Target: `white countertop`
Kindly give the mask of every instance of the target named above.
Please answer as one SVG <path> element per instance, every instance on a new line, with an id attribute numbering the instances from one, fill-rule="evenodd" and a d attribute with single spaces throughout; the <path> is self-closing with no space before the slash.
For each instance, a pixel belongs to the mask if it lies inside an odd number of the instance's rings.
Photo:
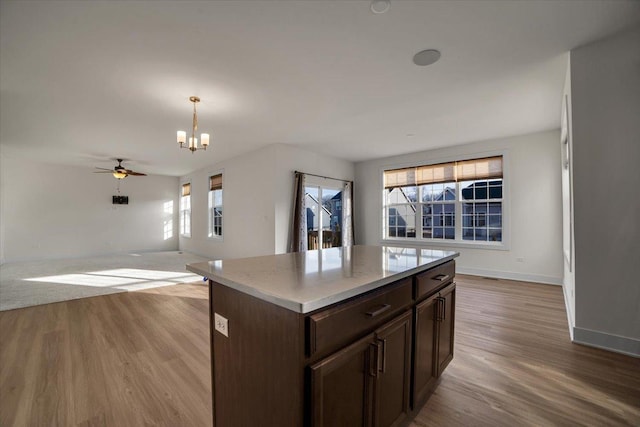
<path id="1" fill-rule="evenodd" d="M 459 253 L 451 251 L 389 246 L 357 246 L 341 247 L 303 252 L 238 259 L 220 260 L 188 264 L 186 269 L 237 290 L 299 313 L 307 313 L 377 288 L 438 265 L 457 257 Z"/>

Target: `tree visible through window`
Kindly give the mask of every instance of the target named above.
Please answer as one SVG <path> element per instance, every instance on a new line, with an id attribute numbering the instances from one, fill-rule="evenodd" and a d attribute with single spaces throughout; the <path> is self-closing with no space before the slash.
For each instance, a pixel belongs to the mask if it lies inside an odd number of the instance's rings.
<path id="1" fill-rule="evenodd" d="M 502 156 L 491 157 L 384 171 L 384 239 L 399 239 L 502 242 L 503 232 L 503 179 Z"/>

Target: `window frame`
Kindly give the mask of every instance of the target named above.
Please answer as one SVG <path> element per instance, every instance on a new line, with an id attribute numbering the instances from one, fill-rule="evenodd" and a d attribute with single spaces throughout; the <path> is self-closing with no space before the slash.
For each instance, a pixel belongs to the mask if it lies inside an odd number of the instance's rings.
<path id="1" fill-rule="evenodd" d="M 207 193 L 207 238 L 216 241 L 224 241 L 225 230 L 224 209 L 225 202 L 224 198 L 225 194 L 224 187 L 224 170 L 220 170 L 207 174 L 207 182 L 206 184 L 209 189 Z M 212 206 L 212 194 L 216 191 L 221 191 L 221 202 L 222 212 L 220 216 L 221 226 L 220 224 L 221 232 L 220 236 L 212 233 L 214 227 L 213 221 L 215 216 L 214 209 L 219 206 L 217 205 Z M 219 175 L 221 178 L 221 188 L 218 190 L 211 190 L 211 178 Z"/>
<path id="2" fill-rule="evenodd" d="M 379 182 L 379 222 L 380 244 L 385 245 L 419 246 L 436 247 L 466 248 L 500 250 L 510 250 L 510 221 L 511 213 L 509 201 L 510 184 L 509 161 L 509 155 L 508 150 L 497 150 L 452 157 L 423 159 L 406 163 L 387 164 L 380 167 L 378 172 Z M 456 191 L 455 210 L 455 239 L 427 238 L 422 238 L 422 213 L 418 211 L 425 202 L 420 201 L 420 185 L 416 184 L 417 190 L 416 213 L 416 237 L 386 237 L 388 224 L 384 177 L 385 171 L 423 166 L 428 166 L 451 162 L 479 159 L 493 156 L 502 156 L 502 166 L 503 170 L 502 183 L 502 242 L 463 240 L 462 231 L 462 206 L 464 202 L 461 197 L 461 183 L 466 181 L 454 182 Z"/>
<path id="3" fill-rule="evenodd" d="M 192 202 L 191 198 L 192 194 L 192 183 L 189 181 L 185 182 L 182 182 L 180 186 L 179 207 L 179 236 L 186 238 L 191 238 L 192 224 Z M 189 195 L 183 195 L 184 191 L 185 185 L 189 185 Z M 188 198 L 188 208 L 184 208 L 184 202 L 185 198 Z M 186 229 L 186 223 L 187 225 L 186 217 L 190 218 L 189 219 L 188 224 L 188 232 Z"/>
<path id="4" fill-rule="evenodd" d="M 318 188 L 318 195 L 320 199 L 318 202 L 318 207 L 321 214 L 323 207 L 322 200 L 322 194 L 323 190 L 329 190 L 333 191 L 344 192 L 344 185 L 346 181 L 332 178 L 328 178 L 311 175 L 307 175 L 305 186 L 305 200 L 306 198 L 306 191 L 308 187 L 314 187 Z M 320 214 L 318 218 L 318 233 L 319 249 L 322 249 L 322 241 L 324 232 L 331 229 L 331 223 L 332 215 L 329 216 L 329 224 L 325 225 L 322 219 L 323 216 Z M 344 193 L 340 199 L 341 209 L 342 207 Z M 342 216 L 339 220 L 342 221 Z"/>

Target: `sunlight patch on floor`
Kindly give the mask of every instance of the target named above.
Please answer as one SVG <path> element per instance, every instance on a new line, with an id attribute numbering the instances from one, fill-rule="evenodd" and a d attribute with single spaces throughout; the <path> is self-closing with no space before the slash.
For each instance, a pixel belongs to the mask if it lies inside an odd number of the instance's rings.
<path id="1" fill-rule="evenodd" d="M 23 280 L 34 282 L 41 282 L 96 287 L 106 287 L 123 290 L 132 291 L 197 281 L 202 279 L 201 276 L 185 272 L 177 272 L 124 268 L 118 269 L 70 274 L 32 278 L 28 278 Z"/>

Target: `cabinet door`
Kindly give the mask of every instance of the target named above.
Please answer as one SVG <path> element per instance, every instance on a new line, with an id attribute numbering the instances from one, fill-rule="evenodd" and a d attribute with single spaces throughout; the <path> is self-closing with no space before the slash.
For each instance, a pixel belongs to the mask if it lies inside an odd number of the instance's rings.
<path id="1" fill-rule="evenodd" d="M 422 403 L 428 394 L 431 387 L 437 376 L 435 360 L 437 339 L 437 327 L 436 316 L 439 306 L 439 300 L 437 294 L 416 305 L 415 338 L 413 404 L 413 408 Z"/>
<path id="2" fill-rule="evenodd" d="M 437 376 L 440 376 L 453 357 L 454 343 L 455 306 L 455 283 L 448 286 L 440 292 L 438 320 L 439 326 L 437 356 Z"/>
<path id="3" fill-rule="evenodd" d="M 310 367 L 311 419 L 309 423 L 313 426 L 371 426 L 372 416 L 373 387 L 378 364 L 378 346 L 374 341 L 373 334 L 364 338 L 324 359 Z"/>
<path id="4" fill-rule="evenodd" d="M 387 427 L 400 425 L 407 418 L 409 411 L 410 379 L 412 315 L 411 310 L 386 324 L 375 332 L 375 337 L 380 353 L 378 360 L 378 371 L 375 392 L 374 423 L 375 427 Z"/>

